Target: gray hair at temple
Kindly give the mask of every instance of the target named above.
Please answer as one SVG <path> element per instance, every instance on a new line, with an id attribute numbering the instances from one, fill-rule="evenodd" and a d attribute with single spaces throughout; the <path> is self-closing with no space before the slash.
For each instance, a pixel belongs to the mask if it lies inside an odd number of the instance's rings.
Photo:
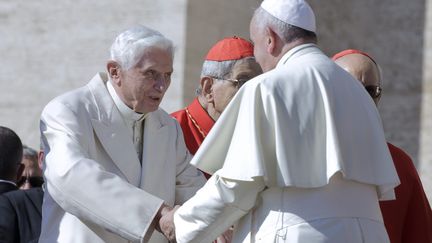
<path id="1" fill-rule="evenodd" d="M 224 79 L 225 78 L 231 78 L 232 72 L 232 70 L 236 63 L 239 63 L 244 62 L 250 60 L 255 60 L 255 58 L 253 57 L 247 57 L 240 59 L 236 60 L 222 61 L 210 61 L 208 60 L 204 61 L 202 68 L 201 74 L 201 78 L 206 76 L 220 78 Z M 202 91 L 202 89 L 201 85 L 199 85 L 196 90 L 196 95 L 200 95 Z"/>
<path id="2" fill-rule="evenodd" d="M 317 38 L 315 33 L 293 25 L 288 24 L 276 18 L 270 14 L 265 10 L 260 7 L 254 11 L 253 19 L 257 20 L 259 21 L 255 21 L 256 27 L 257 25 L 261 31 L 266 27 L 270 27 L 285 43 L 289 43 L 298 39 L 304 38 L 305 39 L 310 39 L 317 43 Z"/>
<path id="3" fill-rule="evenodd" d="M 157 47 L 166 50 L 171 53 L 171 56 L 174 57 L 174 49 L 172 41 L 163 36 L 160 32 L 144 26 L 138 25 L 123 32 L 117 36 L 112 45 L 110 49 L 110 55 L 111 59 L 117 62 L 123 69 L 127 70 L 136 66 L 144 54 L 146 50 L 151 47 Z"/>
<path id="4" fill-rule="evenodd" d="M 36 161 L 38 160 L 38 152 L 35 150 L 23 144 L 23 157 L 29 159 Z"/>

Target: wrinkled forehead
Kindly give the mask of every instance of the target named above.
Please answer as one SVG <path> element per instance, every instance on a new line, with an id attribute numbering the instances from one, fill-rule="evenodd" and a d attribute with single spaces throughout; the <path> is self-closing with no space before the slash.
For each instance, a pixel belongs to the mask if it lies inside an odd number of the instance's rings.
<path id="1" fill-rule="evenodd" d="M 170 51 L 163 48 L 155 47 L 150 47 L 145 50 L 136 66 L 136 67 L 141 68 L 148 69 L 146 68 L 164 69 L 164 71 L 167 71 L 172 70 L 173 66 L 173 58 Z"/>
<path id="2" fill-rule="evenodd" d="M 335 62 L 344 69 L 357 79 L 362 82 L 364 86 L 373 85 L 380 86 L 380 77 L 379 70 L 377 66 L 370 58 L 360 54 L 354 53 L 356 54 L 351 54 L 338 58 Z"/>
<path id="3" fill-rule="evenodd" d="M 25 165 L 26 167 L 37 166 L 38 166 L 38 163 L 37 158 L 35 159 L 32 158 L 27 156 L 23 156 L 21 163 Z"/>

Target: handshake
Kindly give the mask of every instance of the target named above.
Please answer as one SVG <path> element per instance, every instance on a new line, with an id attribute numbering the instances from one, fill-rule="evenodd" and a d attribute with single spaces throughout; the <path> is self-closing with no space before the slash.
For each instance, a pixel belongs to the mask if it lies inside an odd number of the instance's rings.
<path id="1" fill-rule="evenodd" d="M 174 219 L 174 215 L 175 211 L 181 206 L 178 205 L 173 208 L 165 204 L 163 204 L 157 215 L 155 219 L 155 229 L 161 233 L 167 238 L 170 243 L 175 243 L 176 241 L 175 230 Z"/>
<path id="2" fill-rule="evenodd" d="M 175 227 L 174 222 L 174 214 L 180 206 L 178 205 L 171 207 L 165 204 L 163 204 L 157 215 L 155 219 L 155 229 L 161 233 L 167 238 L 170 243 L 176 243 Z M 216 239 L 213 243 L 230 243 L 232 236 L 232 227 Z"/>

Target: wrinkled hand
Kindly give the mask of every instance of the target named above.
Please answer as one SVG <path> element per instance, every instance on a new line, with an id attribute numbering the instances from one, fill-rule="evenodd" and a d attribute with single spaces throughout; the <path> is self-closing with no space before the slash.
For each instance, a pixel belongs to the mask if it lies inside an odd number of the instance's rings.
<path id="1" fill-rule="evenodd" d="M 174 221 L 174 215 L 175 211 L 181 206 L 175 206 L 174 208 L 164 205 L 161 209 L 159 213 L 159 219 L 157 223 L 156 229 L 162 233 L 169 241 L 170 242 L 174 243 L 176 242 Z"/>
<path id="2" fill-rule="evenodd" d="M 221 235 L 216 239 L 216 243 L 231 243 L 233 233 L 233 229 L 231 228 L 227 230 Z"/>

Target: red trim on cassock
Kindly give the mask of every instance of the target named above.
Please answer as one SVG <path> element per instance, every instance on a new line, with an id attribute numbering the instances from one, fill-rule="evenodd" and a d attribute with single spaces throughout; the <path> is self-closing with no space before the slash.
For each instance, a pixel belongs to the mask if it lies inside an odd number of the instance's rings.
<path id="1" fill-rule="evenodd" d="M 205 136 L 209 133 L 215 122 L 209 115 L 205 109 L 201 105 L 196 97 L 193 102 L 187 107 L 181 110 L 171 113 L 171 116 L 175 118 L 179 123 L 182 129 L 186 145 L 191 154 L 195 154 L 199 147 L 203 143 L 204 138 L 200 131 L 200 128 Z M 187 114 L 186 109 L 190 112 L 189 113 L 195 121 L 199 127 L 199 129 L 192 121 Z M 209 178 L 209 177 L 206 173 L 206 177 Z"/>

